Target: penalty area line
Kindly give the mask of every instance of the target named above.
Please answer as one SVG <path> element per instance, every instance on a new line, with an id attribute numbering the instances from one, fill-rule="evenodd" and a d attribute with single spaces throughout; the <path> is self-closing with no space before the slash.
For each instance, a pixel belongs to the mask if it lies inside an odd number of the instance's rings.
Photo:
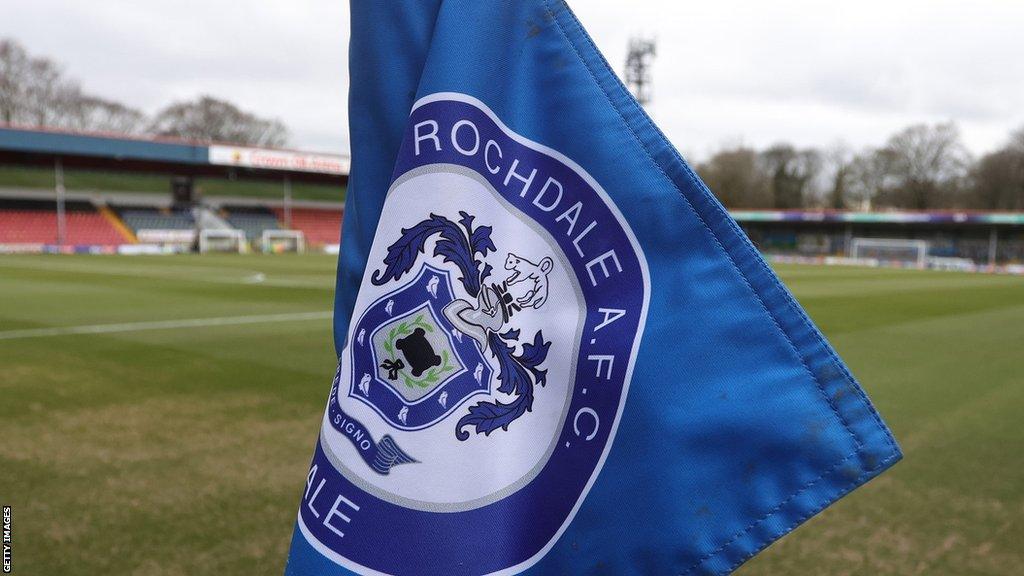
<path id="1" fill-rule="evenodd" d="M 0 331 L 0 341 L 31 338 L 77 335 L 103 334 L 142 331 L 256 324 L 331 319 L 333 314 L 330 310 L 315 312 L 291 313 L 204 318 L 158 321 L 42 328 Z"/>

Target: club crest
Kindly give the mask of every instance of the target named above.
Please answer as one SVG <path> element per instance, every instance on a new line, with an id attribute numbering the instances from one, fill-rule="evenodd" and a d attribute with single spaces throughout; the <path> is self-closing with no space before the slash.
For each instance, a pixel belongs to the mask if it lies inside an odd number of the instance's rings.
<path id="1" fill-rule="evenodd" d="M 467 565 L 478 574 L 511 573 L 535 562 L 569 523 L 597 475 L 614 439 L 646 313 L 649 285 L 646 264 L 631 231 L 598 183 L 568 158 L 515 134 L 481 103 L 461 94 L 440 94 L 421 100 L 413 110 L 356 300 L 300 512 L 299 525 L 306 539 L 327 557 L 357 572 L 440 575 L 464 572 Z M 495 523 L 517 518 L 531 523 L 500 555 L 486 553 L 485 547 L 448 546 L 487 533 Z"/>
<path id="2" fill-rule="evenodd" d="M 436 214 L 402 231 L 399 238 L 389 246 L 381 268 L 373 273 L 370 281 L 379 287 L 397 283 L 418 267 L 417 277 L 379 299 L 365 311 L 355 329 L 371 335 L 365 344 L 352 347 L 354 374 L 361 377 L 348 393 L 372 406 L 397 429 L 415 430 L 436 424 L 471 397 L 491 390 L 493 372 L 486 351 L 497 367 L 497 391 L 512 398 L 510 402 L 484 400 L 470 407 L 457 421 L 452 433 L 463 442 L 473 433 L 487 434 L 508 427 L 532 408 L 534 386 L 544 386 L 547 372 L 541 367 L 550 346 L 539 329 L 526 343 L 519 343 L 521 331 L 515 327 L 515 316 L 525 309 L 538 310 L 546 303 L 552 258 L 545 256 L 537 264 L 508 252 L 503 265 L 504 281 L 494 281 L 493 267 L 481 259 L 496 251 L 489 226 L 474 225 L 474 216 L 460 210 L 458 223 Z M 455 297 L 449 272 L 419 262 L 427 243 L 434 242 L 433 255 L 454 267 L 458 274 L 461 299 Z"/>
<path id="3" fill-rule="evenodd" d="M 465 301 L 455 299 L 450 272 L 420 263 L 417 274 L 406 282 L 384 282 L 400 286 L 367 308 L 357 324 L 357 330 L 366 334 L 364 340 L 351 347 L 353 372 L 348 395 L 369 405 L 393 427 L 400 430 L 417 430 L 437 424 L 472 396 L 487 393 L 493 371 L 483 355 L 483 344 L 468 338 L 456 338 L 457 327 L 444 311 Z"/>

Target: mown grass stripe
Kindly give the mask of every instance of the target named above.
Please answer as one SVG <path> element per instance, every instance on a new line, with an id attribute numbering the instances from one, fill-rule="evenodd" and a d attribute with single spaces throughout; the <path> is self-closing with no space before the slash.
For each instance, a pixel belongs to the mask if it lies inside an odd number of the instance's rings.
<path id="1" fill-rule="evenodd" d="M 223 326 L 331 319 L 332 315 L 330 311 L 312 312 L 205 318 L 159 321 L 73 326 L 13 330 L 0 332 L 0 340 L 7 340 L 76 335 L 103 334 L 129 332 Z"/>

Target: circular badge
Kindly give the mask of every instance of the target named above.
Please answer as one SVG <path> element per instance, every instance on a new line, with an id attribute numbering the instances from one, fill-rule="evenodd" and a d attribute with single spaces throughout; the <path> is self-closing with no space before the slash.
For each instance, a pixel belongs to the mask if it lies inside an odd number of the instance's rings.
<path id="1" fill-rule="evenodd" d="M 649 284 L 646 265 L 633 234 L 608 196 L 580 167 L 557 152 L 512 133 L 483 103 L 462 94 L 442 93 L 419 100 L 411 114 L 391 187 L 382 209 L 300 509 L 299 526 L 308 542 L 327 557 L 360 573 L 436 575 L 514 573 L 534 564 L 551 547 L 582 503 L 609 450 L 625 398 L 647 308 Z"/>

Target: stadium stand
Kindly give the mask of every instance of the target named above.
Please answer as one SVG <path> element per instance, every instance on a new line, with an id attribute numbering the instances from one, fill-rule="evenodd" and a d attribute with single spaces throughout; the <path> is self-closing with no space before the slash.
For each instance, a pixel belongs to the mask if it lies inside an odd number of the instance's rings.
<path id="1" fill-rule="evenodd" d="M 114 207 L 127 226 L 137 233 L 141 230 L 190 230 L 195 228 L 195 222 L 192 216 L 188 211 L 163 208 L 135 207 Z"/>
<path id="2" fill-rule="evenodd" d="M 203 141 L 122 136 L 51 129 L 31 129 L 0 125 L 0 254 L 22 252 L 63 253 L 170 253 L 196 249 L 205 231 L 243 231 L 250 249 L 261 249 L 267 232 L 281 244 L 292 238 L 314 249 L 337 249 L 350 160 L 344 155 L 280 149 L 266 149 Z M 285 203 L 293 207 L 288 224 L 295 232 L 283 231 Z M 58 218 L 57 203 L 67 206 L 64 220 Z M 58 238 L 58 221 L 67 233 Z"/>
<path id="3" fill-rule="evenodd" d="M 955 211 L 897 212 L 795 211 L 736 211 L 732 213 L 758 249 L 767 254 L 810 256 L 838 256 L 849 255 L 853 238 L 893 238 L 924 241 L 929 245 L 928 256 L 938 258 L 963 258 L 979 264 L 1024 263 L 1024 213 Z"/>
<path id="4" fill-rule="evenodd" d="M 0 253 L 18 251 L 89 251 L 90 247 L 115 247 L 134 244 L 125 252 L 140 253 L 154 248 L 171 252 L 195 249 L 198 229 L 217 231 L 242 230 L 253 249 L 262 243 L 263 232 L 288 228 L 301 232 L 309 249 L 336 251 L 340 236 L 349 157 L 288 150 L 264 150 L 205 142 L 123 137 L 48 130 L 33 130 L 0 126 Z M 926 260 L 944 268 L 968 263 L 988 271 L 1000 267 L 1024 270 L 1024 212 L 931 211 L 733 210 L 734 217 L 761 251 L 770 256 L 818 259 L 852 259 L 854 240 L 885 241 L 891 254 L 894 241 L 915 240 L 926 244 Z M 65 246 L 57 246 L 56 194 L 59 187 L 67 201 Z M 183 201 L 175 187 L 183 179 L 191 179 L 193 194 Z M 291 203 L 290 218 L 285 219 L 285 201 Z"/>
<path id="5" fill-rule="evenodd" d="M 260 239 L 264 230 L 279 230 L 280 228 L 278 220 L 274 213 L 262 206 L 221 206 L 221 214 L 231 226 L 245 232 L 247 240 L 252 241 Z"/>
<path id="6" fill-rule="evenodd" d="M 339 242 L 343 211 L 339 209 L 303 207 L 301 208 L 293 208 L 291 212 L 291 229 L 303 231 L 307 243 L 311 245 L 337 244 Z M 283 208 L 278 207 L 272 210 L 280 222 L 284 222 Z"/>
<path id="7" fill-rule="evenodd" d="M 57 213 L 53 202 L 34 200 L 22 200 L 0 199 L 0 244 L 54 244 L 58 242 Z M 71 245 L 115 246 L 131 241 L 115 228 L 114 224 L 89 202 L 74 201 L 66 203 L 66 234 L 65 243 Z"/>

